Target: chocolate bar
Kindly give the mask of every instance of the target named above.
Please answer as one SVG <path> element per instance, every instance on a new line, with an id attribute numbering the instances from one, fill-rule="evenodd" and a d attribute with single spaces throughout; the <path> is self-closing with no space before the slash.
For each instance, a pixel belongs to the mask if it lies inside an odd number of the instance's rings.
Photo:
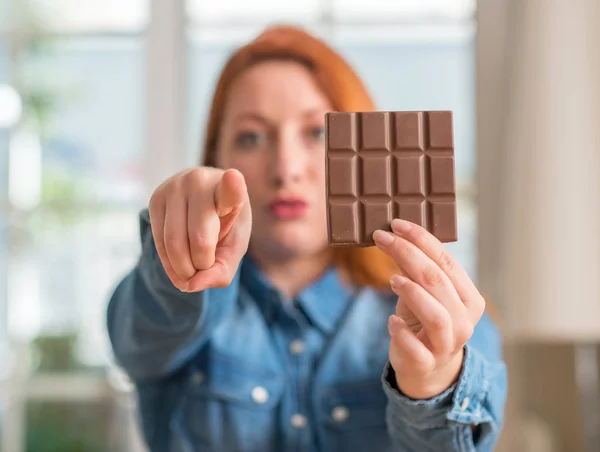
<path id="1" fill-rule="evenodd" d="M 333 247 L 363 247 L 375 245 L 372 236 L 376 229 L 390 230 L 392 218 L 401 218 L 422 226 L 443 242 L 457 241 L 457 219 L 454 156 L 453 122 L 452 111 L 411 111 L 407 112 L 331 112 L 326 114 L 327 227 L 329 244 Z"/>

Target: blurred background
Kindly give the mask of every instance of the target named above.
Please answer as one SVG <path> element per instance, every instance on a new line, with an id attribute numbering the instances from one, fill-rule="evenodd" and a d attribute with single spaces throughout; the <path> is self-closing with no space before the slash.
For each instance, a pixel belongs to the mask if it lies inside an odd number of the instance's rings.
<path id="1" fill-rule="evenodd" d="M 597 450 L 597 376 L 596 343 L 600 333 L 598 238 L 599 181 L 598 148 L 599 69 L 598 9 L 595 1 L 441 0 L 219 0 L 0 0 L 0 452 L 143 451 L 134 417 L 135 407 L 129 382 L 113 365 L 105 328 L 105 307 L 116 282 L 134 265 L 140 250 L 137 213 L 145 206 L 153 188 L 172 173 L 198 162 L 207 109 L 218 73 L 231 51 L 274 22 L 301 23 L 336 47 L 359 71 L 382 110 L 454 110 L 460 241 L 447 246 L 493 303 L 507 340 L 507 358 L 511 371 L 511 393 L 502 450 L 562 451 Z M 561 219 L 565 209 L 574 212 L 578 231 Z M 532 165 L 535 154 L 547 164 Z"/>

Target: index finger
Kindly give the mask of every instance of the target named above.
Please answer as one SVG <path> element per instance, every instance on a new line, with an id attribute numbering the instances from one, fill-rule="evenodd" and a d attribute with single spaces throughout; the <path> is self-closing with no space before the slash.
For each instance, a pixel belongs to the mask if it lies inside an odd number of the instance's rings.
<path id="1" fill-rule="evenodd" d="M 393 232 L 412 243 L 420 249 L 433 261 L 437 264 L 440 268 L 448 277 L 452 283 L 461 299 L 470 311 L 484 305 L 483 298 L 467 273 L 461 265 L 453 259 L 439 240 L 432 234 L 424 228 L 405 220 L 399 219 L 394 219 L 391 224 Z"/>
<path id="2" fill-rule="evenodd" d="M 230 169 L 224 172 L 215 190 L 215 207 L 219 217 L 223 217 L 235 212 L 240 209 L 245 199 L 245 195 L 246 189 L 244 177 L 238 170 Z"/>

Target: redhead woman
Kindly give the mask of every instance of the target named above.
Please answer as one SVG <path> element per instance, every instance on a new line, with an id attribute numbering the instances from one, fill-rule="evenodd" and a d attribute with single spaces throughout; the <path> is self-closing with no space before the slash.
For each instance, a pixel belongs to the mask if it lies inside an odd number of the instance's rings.
<path id="1" fill-rule="evenodd" d="M 230 57 L 217 84 L 208 120 L 202 165 L 179 172 L 157 187 L 140 218 L 142 253 L 137 266 L 118 284 L 108 307 L 108 330 L 116 359 L 136 385 L 142 429 L 151 452 L 200 451 L 237 452 L 492 451 L 501 431 L 507 386 L 500 334 L 485 310 L 485 301 L 464 270 L 432 235 L 414 224 L 395 219 L 391 233 L 375 231 L 376 247 L 339 250 L 328 247 L 326 232 L 324 114 L 329 111 L 367 111 L 376 109 L 366 89 L 352 68 L 329 46 L 299 28 L 272 27 Z"/>

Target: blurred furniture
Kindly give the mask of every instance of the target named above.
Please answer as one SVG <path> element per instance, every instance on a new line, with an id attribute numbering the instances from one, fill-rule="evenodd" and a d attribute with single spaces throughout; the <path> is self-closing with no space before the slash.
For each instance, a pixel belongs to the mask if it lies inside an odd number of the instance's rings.
<path id="1" fill-rule="evenodd" d="M 139 434 L 135 411 L 133 388 L 125 376 L 117 369 L 110 369 L 107 376 L 53 373 L 31 376 L 28 348 L 28 344 L 21 344 L 13 348 L 13 359 L 8 380 L 2 382 L 0 387 L 4 408 L 2 416 L 0 452 L 21 452 L 25 450 L 27 425 L 27 403 L 36 401 L 72 403 L 108 401 L 111 406 L 111 433 L 108 441 L 111 451 L 120 452 L 145 452 L 146 449 Z"/>
<path id="2" fill-rule="evenodd" d="M 478 14 L 478 68 L 479 242 L 480 286 L 490 299 L 497 300 L 504 317 L 503 329 L 507 342 L 507 358 L 510 368 L 509 412 L 505 437 L 514 440 L 505 450 L 544 451 L 548 449 L 525 449 L 514 441 L 521 426 L 514 419 L 534 418 L 547 426 L 536 431 L 553 431 L 557 449 L 571 452 L 600 450 L 598 401 L 599 397 L 597 350 L 600 339 L 600 142 L 600 56 L 597 47 L 600 42 L 600 3 L 596 0 L 577 0 L 570 2 L 558 0 L 480 0 Z"/>

